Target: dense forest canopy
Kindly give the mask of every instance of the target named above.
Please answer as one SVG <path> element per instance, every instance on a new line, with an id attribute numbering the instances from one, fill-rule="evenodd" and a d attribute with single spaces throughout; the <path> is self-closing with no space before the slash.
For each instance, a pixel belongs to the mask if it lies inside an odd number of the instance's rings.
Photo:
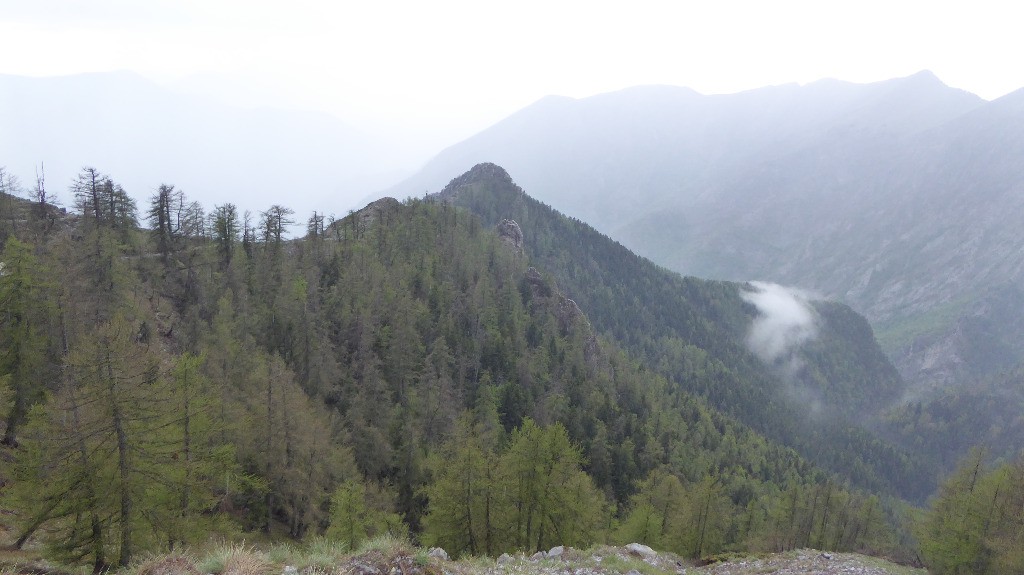
<path id="1" fill-rule="evenodd" d="M 300 240 L 287 237 L 298 216 L 280 204 L 254 215 L 227 204 L 206 208 L 170 185 L 159 187 L 146 206 L 138 207 L 112 177 L 87 167 L 73 183 L 74 205 L 66 212 L 49 205 L 42 181 L 28 194 L 9 178 L 0 178 L 0 373 L 5 466 L 0 497 L 18 546 L 40 540 L 54 558 L 102 570 L 143 553 L 260 531 L 269 539 L 325 536 L 354 545 L 375 534 L 392 533 L 443 546 L 454 554 L 486 554 L 603 542 L 640 541 L 694 558 L 729 550 L 854 549 L 913 556 L 912 537 L 901 521 L 907 506 L 897 498 L 917 462 L 847 421 L 813 441 L 788 407 L 756 385 L 775 382 L 772 370 L 735 342 L 753 311 L 738 298 L 739 285 L 654 275 L 620 246 L 605 255 L 579 251 L 602 243 L 577 221 L 520 217 L 521 245 L 496 232 L 493 221 L 436 198 L 378 201 L 341 219 L 313 213 Z M 847 381 L 855 359 L 873 354 L 840 349 L 854 339 L 836 331 L 809 350 L 808 386 Z M 993 565 L 1013 564 L 1013 538 L 981 538 Z M 670 313 L 687 315 L 673 324 L 642 323 L 628 312 Z M 818 314 L 863 331 L 847 311 L 821 303 Z M 635 301 L 652 281 L 669 302 Z M 608 271 L 621 263 L 627 279 L 594 276 L 586 268 Z M 999 533 L 1011 533 L 1018 515 L 1006 514 Z M 938 540 L 926 556 L 942 558 L 945 547 Z M 850 399 L 868 410 L 875 396 Z M 495 194 L 495 212 L 507 211 Z"/>

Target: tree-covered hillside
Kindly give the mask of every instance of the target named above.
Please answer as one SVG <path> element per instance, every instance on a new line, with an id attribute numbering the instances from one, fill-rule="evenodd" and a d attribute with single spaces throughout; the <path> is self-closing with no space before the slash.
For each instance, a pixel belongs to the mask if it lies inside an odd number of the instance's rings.
<path id="1" fill-rule="evenodd" d="M 934 475 L 926 461 L 881 440 L 861 425 L 900 398 L 904 390 L 901 379 L 877 345 L 865 320 L 842 304 L 814 302 L 818 335 L 785 359 L 801 366 L 794 371 L 782 365 L 769 366 L 747 347 L 746 336 L 759 311 L 742 297 L 749 285 L 678 276 L 639 257 L 582 222 L 564 216 L 526 195 L 498 165 L 482 164 L 451 182 L 437 198 L 467 208 L 492 226 L 506 218 L 517 221 L 523 232 L 524 248 L 531 261 L 550 272 L 555 281 L 588 315 L 597 330 L 618 342 L 656 372 L 770 438 L 790 446 L 816 463 L 852 478 L 860 485 L 921 500 L 932 492 Z"/>
<path id="2" fill-rule="evenodd" d="M 883 348 L 910 387 L 913 400 L 972 394 L 978 384 L 1024 363 L 1024 273 L 1020 253 L 1024 208 L 1024 90 L 989 101 L 946 85 L 927 71 L 905 77 L 859 85 L 827 79 L 805 85 L 772 86 L 736 94 L 702 95 L 683 88 L 659 86 L 636 87 L 580 99 L 545 98 L 439 154 L 416 175 L 393 190 L 402 194 L 441 190 L 453 172 L 487 160 L 508 168 L 530 195 L 596 227 L 639 254 L 676 272 L 700 277 L 740 281 L 759 280 L 797 286 L 847 304 L 868 318 Z M 953 409 L 967 418 L 987 423 L 988 415 L 969 400 Z M 940 457 L 953 462 L 965 455 L 956 441 Z M 990 387 L 989 403 L 1015 389 Z"/>
<path id="3" fill-rule="evenodd" d="M 888 501 L 850 487 L 848 475 L 828 473 L 689 389 L 723 389 L 741 373 L 755 374 L 756 359 L 736 354 L 748 367 L 735 367 L 691 344 L 665 360 L 689 364 L 685 388 L 617 341 L 560 289 L 545 258 L 523 252 L 478 217 L 448 203 L 382 200 L 337 221 L 314 212 L 302 240 L 286 238 L 295 214 L 278 204 L 258 214 L 241 213 L 230 203 L 207 209 L 166 185 L 140 208 L 111 177 L 89 167 L 75 181 L 72 215 L 42 209 L 0 214 L 9 227 L 0 253 L 0 368 L 5 464 L 0 498 L 13 545 L 40 540 L 52 556 L 102 569 L 147 551 L 181 547 L 211 537 L 262 531 L 269 539 L 323 535 L 353 545 L 374 533 L 407 533 L 422 541 L 443 543 L 452 553 L 485 553 L 636 539 L 696 557 L 730 549 L 783 549 L 809 545 L 840 549 L 881 549 L 898 544 Z M 735 316 L 702 316 L 696 334 L 735 330 L 751 309 L 721 307 Z M 739 286 L 690 283 L 691 288 L 734 298 Z"/>

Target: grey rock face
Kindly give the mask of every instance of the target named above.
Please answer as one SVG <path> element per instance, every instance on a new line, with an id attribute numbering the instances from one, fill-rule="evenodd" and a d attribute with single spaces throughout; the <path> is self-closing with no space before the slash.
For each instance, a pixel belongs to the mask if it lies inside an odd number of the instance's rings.
<path id="1" fill-rule="evenodd" d="M 517 254 L 523 255 L 523 244 L 524 238 L 523 233 L 518 223 L 513 220 L 508 219 L 504 219 L 497 225 L 497 232 L 501 241 L 515 250 Z"/>
<path id="2" fill-rule="evenodd" d="M 439 547 L 433 547 L 428 550 L 428 557 L 439 559 L 445 561 L 449 561 L 450 557 L 444 549 Z"/>
<path id="3" fill-rule="evenodd" d="M 631 543 L 625 546 L 625 548 L 631 554 L 644 558 L 648 558 L 656 556 L 656 552 L 651 547 L 637 543 Z"/>

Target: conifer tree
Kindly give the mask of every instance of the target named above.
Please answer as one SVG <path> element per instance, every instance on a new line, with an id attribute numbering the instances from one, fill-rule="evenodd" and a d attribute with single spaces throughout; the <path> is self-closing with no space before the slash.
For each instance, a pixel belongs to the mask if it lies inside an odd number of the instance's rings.
<path id="1" fill-rule="evenodd" d="M 365 488 L 361 481 L 349 480 L 339 485 L 334 492 L 331 499 L 331 507 L 330 524 L 326 533 L 327 537 L 345 543 L 349 549 L 357 549 L 359 544 L 367 537 L 367 512 L 365 502 Z"/>
<path id="2" fill-rule="evenodd" d="M 251 364 L 252 373 L 243 373 L 236 393 L 244 394 L 243 423 L 237 431 L 240 455 L 246 463 L 246 471 L 263 478 L 266 488 L 263 493 L 262 516 L 258 524 L 265 533 L 272 533 L 276 524 L 284 524 L 292 537 L 300 538 L 309 528 L 319 526 L 334 486 L 344 477 L 354 474 L 351 453 L 335 441 L 334 428 L 321 406 L 315 404 L 294 381 L 294 375 L 280 357 L 258 354 Z"/>
<path id="3" fill-rule="evenodd" d="M 654 470 L 639 486 L 638 492 L 631 498 L 632 508 L 616 535 L 616 539 L 623 543 L 635 541 L 657 548 L 683 554 L 683 540 L 689 527 L 684 511 L 687 504 L 685 489 L 679 479 L 665 468 Z"/>
<path id="4" fill-rule="evenodd" d="M 145 496 L 150 505 L 142 511 L 152 530 L 173 550 L 177 544 L 200 542 L 217 526 L 219 517 L 212 512 L 227 494 L 224 487 L 225 479 L 239 476 L 241 472 L 236 462 L 234 445 L 217 441 L 223 422 L 217 418 L 215 391 L 201 371 L 204 358 L 186 354 L 178 358 L 165 379 L 166 400 L 170 409 L 159 432 L 161 450 L 169 460 L 163 467 L 162 475 L 150 483 Z"/>
<path id="5" fill-rule="evenodd" d="M 956 574 L 980 567 L 977 562 L 982 550 L 981 532 L 978 525 L 980 518 L 975 507 L 975 492 L 979 485 L 979 480 L 984 473 L 983 465 L 985 453 L 976 449 L 959 467 L 955 473 L 940 487 L 940 493 L 927 519 L 921 526 L 921 552 L 930 569 L 940 574 Z"/>
<path id="6" fill-rule="evenodd" d="M 349 479 L 339 484 L 330 499 L 330 523 L 325 535 L 331 539 L 345 543 L 350 550 L 356 550 L 362 542 L 371 537 L 386 534 L 398 537 L 407 535 L 405 527 L 397 514 L 389 508 L 388 500 L 393 499 L 382 489 L 355 479 Z"/>
<path id="7" fill-rule="evenodd" d="M 18 218 L 15 201 L 15 197 L 19 190 L 19 185 L 17 179 L 6 171 L 4 167 L 0 165 L 0 249 L 3 249 L 4 243 L 7 239 L 9 235 L 13 235 L 16 230 Z"/>
<path id="8" fill-rule="evenodd" d="M 16 447 L 18 429 L 24 422 L 30 407 L 42 399 L 47 379 L 55 375 L 54 363 L 48 333 L 54 314 L 53 304 L 47 294 L 47 283 L 41 274 L 43 268 L 29 246 L 12 237 L 7 243 L 0 257 L 0 341 L 4 342 L 0 350 L 0 388 L 6 386 L 9 391 L 11 406 L 6 415 L 6 427 L 1 443 Z"/>
<path id="9" fill-rule="evenodd" d="M 1024 566 L 1024 553 L 1022 547 L 1024 528 L 1024 460 L 987 469 L 984 464 L 986 452 L 978 448 L 969 454 L 954 473 L 941 485 L 939 494 L 924 519 L 918 526 L 921 554 L 930 571 L 941 575 L 1018 573 Z"/>
<path id="10" fill-rule="evenodd" d="M 428 463 L 434 478 L 425 490 L 429 503 L 429 511 L 424 521 L 424 537 L 428 544 L 440 546 L 457 556 L 463 554 L 476 555 L 481 553 L 494 554 L 499 538 L 499 488 L 497 482 L 497 459 L 485 443 L 483 426 L 474 423 L 471 415 L 467 413 L 460 417 L 452 436 Z"/>
<path id="11" fill-rule="evenodd" d="M 120 185 L 113 182 L 110 178 L 92 167 L 84 167 L 72 184 L 71 190 L 78 209 L 86 219 L 90 226 L 107 228 L 116 232 L 120 240 L 126 240 L 129 233 L 133 231 L 137 225 L 137 206 Z"/>
<path id="12" fill-rule="evenodd" d="M 100 472 L 105 463 L 93 456 L 93 444 L 88 441 L 92 431 L 84 418 L 81 400 L 71 382 L 66 382 L 45 405 L 37 405 L 32 411 L 23 435 L 22 446 L 13 466 L 14 485 L 5 495 L 23 513 L 14 547 L 18 550 L 45 524 L 49 535 L 45 542 L 48 554 L 67 563 L 91 562 L 94 574 L 109 568 L 108 542 L 112 514 L 109 510 L 108 499 Z"/>
<path id="13" fill-rule="evenodd" d="M 90 296 L 81 301 L 82 295 L 78 293 L 71 295 L 77 301 L 71 302 L 86 313 L 93 325 L 99 325 L 112 319 L 123 295 L 121 291 L 127 275 L 126 262 L 121 258 L 137 227 L 135 203 L 120 186 L 94 168 L 88 167 L 82 170 L 72 185 L 72 193 L 82 218 L 80 230 L 85 241 L 72 243 L 69 266 L 73 266 L 76 270 L 71 279 L 85 285 L 75 286 L 77 290 L 86 292 Z"/>
<path id="14" fill-rule="evenodd" d="M 599 524 L 601 500 L 589 477 L 581 471 L 582 458 L 579 447 L 572 444 L 563 426 L 558 423 L 543 429 L 527 418 L 521 427 L 511 434 L 508 448 L 499 461 L 503 490 L 508 498 L 506 520 L 515 549 L 540 550 L 559 544 L 581 546 L 592 540 L 594 531 Z"/>
<path id="15" fill-rule="evenodd" d="M 1024 572 L 1024 457 L 1018 457 L 1015 461 L 1005 466 L 1001 486 L 991 502 L 990 512 L 993 520 L 990 526 L 991 540 L 990 546 L 993 553 L 992 569 L 997 573 L 1017 573 Z"/>
<path id="16" fill-rule="evenodd" d="M 151 199 L 147 217 L 157 250 L 166 265 L 170 254 L 178 249 L 177 243 L 181 229 L 181 222 L 178 216 L 183 202 L 182 192 L 174 190 L 174 186 L 161 184 Z"/>
<path id="17" fill-rule="evenodd" d="M 237 207 L 231 203 L 215 206 L 214 210 L 210 215 L 212 234 L 222 271 L 230 264 L 234 254 L 234 250 L 240 234 L 240 227 Z"/>
<path id="18" fill-rule="evenodd" d="M 158 372 L 154 357 L 136 341 L 136 329 L 121 316 L 99 327 L 69 354 L 66 383 L 46 406 L 34 410 L 30 444 L 18 462 L 21 476 L 35 477 L 34 492 L 20 495 L 33 511 L 27 531 L 33 531 L 44 523 L 51 524 L 50 545 L 59 556 L 75 561 L 90 557 L 96 570 L 108 567 L 107 546 L 115 549 L 116 565 L 129 565 L 137 549 L 137 528 L 143 513 L 151 503 L 146 494 L 150 483 L 164 479 L 166 458 L 160 437 L 168 408 L 157 380 Z"/>
<path id="19" fill-rule="evenodd" d="M 116 318 L 98 329 L 93 338 L 82 343 L 69 359 L 69 369 L 77 384 L 77 390 L 83 404 L 90 408 L 86 412 L 96 446 L 92 455 L 107 465 L 100 471 L 109 501 L 116 501 L 116 510 L 113 514 L 112 527 L 116 530 L 118 566 L 128 566 L 136 550 L 135 531 L 138 514 L 144 502 L 148 481 L 160 476 L 157 468 L 162 455 L 157 432 L 161 423 L 161 414 L 167 405 L 157 384 L 158 368 L 154 358 L 135 340 L 136 330 L 125 318 Z"/>

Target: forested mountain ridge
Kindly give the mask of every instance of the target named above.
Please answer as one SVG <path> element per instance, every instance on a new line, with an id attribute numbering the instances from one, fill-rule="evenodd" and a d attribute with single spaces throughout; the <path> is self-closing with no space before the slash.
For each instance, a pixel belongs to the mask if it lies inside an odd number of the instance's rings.
<path id="1" fill-rule="evenodd" d="M 908 385 L 907 401 L 948 404 L 956 396 L 976 395 L 972 389 L 989 389 L 988 402 L 1015 392 L 1013 381 L 995 382 L 1024 363 L 1024 276 L 1019 255 L 1024 173 L 1017 159 L 1024 153 L 1024 92 L 1019 91 L 990 102 L 942 84 L 934 75 L 924 72 L 909 77 L 862 85 L 833 81 L 771 87 L 737 94 L 704 96 L 683 88 L 640 87 L 583 99 L 546 98 L 437 156 L 421 173 L 395 189 L 400 194 L 440 190 L 452 171 L 482 161 L 494 161 L 510 169 L 534 197 L 591 224 L 639 254 L 682 274 L 735 281 L 763 280 L 803 288 L 847 304 L 868 318 L 883 348 Z M 951 410 L 985 424 L 988 415 L 969 402 Z M 966 454 L 952 448 L 940 458 L 953 462 Z M 1007 444 L 986 432 L 975 441 Z M 893 414 L 904 430 L 913 425 Z M 998 435 L 1004 428 L 980 425 Z"/>
<path id="2" fill-rule="evenodd" d="M 749 348 L 748 335 L 760 311 L 743 297 L 752 286 L 677 276 L 637 256 L 584 223 L 566 217 L 528 196 L 500 166 L 482 163 L 450 183 L 436 198 L 467 208 L 492 226 L 506 218 L 514 219 L 522 229 L 524 250 L 531 260 L 550 273 L 558 285 L 588 314 L 597 331 L 618 342 L 658 373 L 775 440 L 791 446 L 814 461 L 875 489 L 892 489 L 906 497 L 921 498 L 930 493 L 934 472 L 914 455 L 881 441 L 861 426 L 902 397 L 903 382 L 877 346 L 865 321 L 846 307 L 830 302 L 806 302 L 813 308 L 815 337 L 803 345 L 790 348 L 767 364 Z"/>
<path id="3" fill-rule="evenodd" d="M 254 217 L 227 203 L 207 211 L 170 186 L 160 186 L 143 211 L 150 229 L 137 228 L 138 206 L 114 179 L 89 167 L 74 181 L 75 213 L 55 220 L 18 202 L 19 216 L 0 212 L 0 222 L 9 223 L 0 258 L 2 408 L 7 458 L 0 495 L 14 546 L 41 540 L 52 557 L 102 570 L 151 551 L 259 530 L 269 539 L 326 536 L 353 546 L 376 533 L 406 534 L 463 555 L 639 539 L 695 558 L 725 549 L 783 549 L 812 544 L 833 548 L 899 549 L 894 502 L 857 489 L 668 380 L 592 328 L 585 311 L 565 296 L 545 266 L 463 209 L 432 201 L 384 199 L 335 222 L 313 213 L 303 240 L 286 239 L 293 212 L 278 204 Z M 709 389 L 726 366 L 690 374 Z"/>
<path id="4" fill-rule="evenodd" d="M 440 189 L 455 168 L 492 160 L 512 170 L 533 196 L 591 224 L 651 260 L 686 275 L 743 281 L 755 278 L 805 288 L 846 303 L 869 318 L 901 373 L 914 387 L 970 383 L 974 378 L 1009 368 L 1024 358 L 1017 331 L 1022 305 L 1002 306 L 1003 295 L 1021 290 L 1021 270 L 1015 254 L 1022 172 L 1019 167 L 1022 93 L 1013 93 L 991 102 L 946 86 L 929 72 L 866 85 L 830 81 L 772 87 L 731 95 L 703 96 L 683 88 L 641 87 L 579 100 L 548 98 L 440 154 L 419 174 L 395 189 L 404 194 Z M 990 356 L 976 353 L 969 341 L 980 339 L 1000 352 Z M 957 335 L 978 321 L 991 326 L 963 339 Z"/>

